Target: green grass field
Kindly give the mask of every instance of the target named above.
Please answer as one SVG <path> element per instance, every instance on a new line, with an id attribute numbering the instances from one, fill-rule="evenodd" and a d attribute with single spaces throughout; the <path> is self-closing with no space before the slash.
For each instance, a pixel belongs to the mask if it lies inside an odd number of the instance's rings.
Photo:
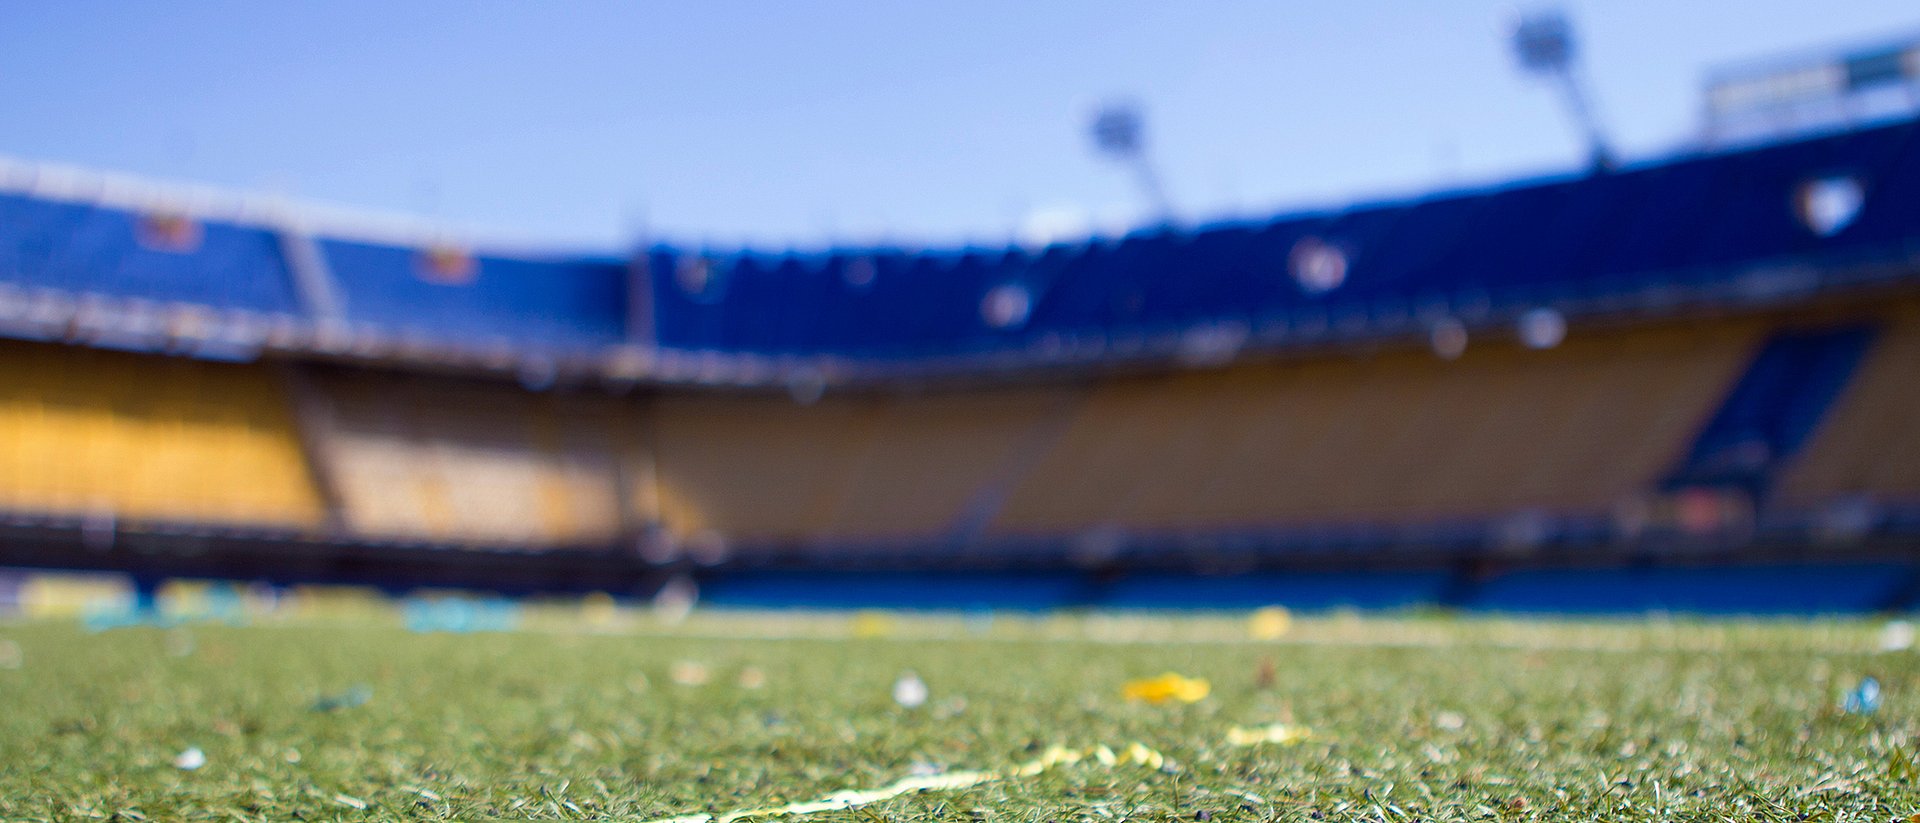
<path id="1" fill-rule="evenodd" d="M 1009 770 L 1055 747 L 1142 744 L 1165 755 L 1162 768 L 1087 760 L 966 788 L 923 792 L 798 819 L 842 821 L 1695 820 L 1902 820 L 1920 810 L 1920 768 L 1913 764 L 1920 666 L 1914 652 L 1878 652 L 1875 623 L 1536 623 L 1436 618 L 1300 620 L 1281 642 L 1247 640 L 1244 619 L 1071 617 L 992 620 L 699 615 L 671 629 L 642 620 L 597 633 L 557 616 L 502 635 L 408 634 L 389 618 L 88 632 L 64 622 L 0 623 L 0 637 L 20 652 L 0 674 L 0 818 L 14 820 L 654 819 L 773 806 L 942 770 Z M 1126 680 L 1172 671 L 1211 680 L 1212 693 L 1195 704 L 1130 704 L 1120 694 Z M 1279 721 L 1311 728 L 1310 739 L 1291 745 L 1229 746 L 1227 729 Z M 1839 711 L 1839 695 L 1869 674 L 1885 685 L 1884 705 L 1870 717 Z M 919 673 L 932 695 L 918 710 L 897 705 L 890 690 L 905 669 Z M 205 752 L 203 768 L 176 769 L 175 758 L 190 747 Z"/>

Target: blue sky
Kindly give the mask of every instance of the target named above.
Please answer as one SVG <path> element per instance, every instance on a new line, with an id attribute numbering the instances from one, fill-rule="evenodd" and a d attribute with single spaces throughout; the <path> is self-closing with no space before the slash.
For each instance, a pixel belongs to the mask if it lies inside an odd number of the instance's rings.
<path id="1" fill-rule="evenodd" d="M 1148 141 L 1182 217 L 1195 222 L 1573 168 L 1582 152 L 1549 89 L 1514 72 L 1503 31 L 1524 4 L 1470 0 L 1348 0 L 1344 2 L 569 2 L 116 2 L 11 2 L 0 26 L 0 153 L 429 217 L 455 226 L 613 249 L 642 234 L 678 242 L 777 249 L 839 242 L 998 243 L 1037 227 L 1121 226 L 1144 216 L 1130 178 L 1088 151 L 1084 125 L 1102 99 L 1136 99 L 1149 114 Z M 1593 0 L 1565 4 L 1578 24 L 1596 100 L 1624 155 L 1641 158 L 1681 148 L 1698 133 L 1701 79 L 1707 68 L 1771 54 L 1867 43 L 1920 31 L 1920 10 L 1905 2 Z"/>

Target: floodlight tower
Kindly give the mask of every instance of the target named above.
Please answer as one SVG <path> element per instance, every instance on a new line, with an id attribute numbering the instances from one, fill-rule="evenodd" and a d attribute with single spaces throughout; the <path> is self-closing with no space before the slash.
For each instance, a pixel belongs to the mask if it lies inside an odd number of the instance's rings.
<path id="1" fill-rule="evenodd" d="M 1130 103 L 1109 103 L 1096 112 L 1090 127 L 1090 135 L 1098 152 L 1118 162 L 1131 166 L 1151 207 L 1162 221 L 1172 222 L 1173 210 L 1156 171 L 1146 155 L 1144 144 L 1144 118 L 1137 106 Z"/>
<path id="2" fill-rule="evenodd" d="M 1572 116 L 1588 141 L 1591 162 L 1595 170 L 1605 170 L 1614 164 L 1608 142 L 1589 101 L 1589 96 L 1576 70 L 1576 48 L 1571 25 L 1564 13 L 1557 9 L 1547 9 L 1523 15 L 1515 25 L 1512 34 L 1512 44 L 1522 69 L 1530 73 L 1548 78 L 1559 87 Z"/>

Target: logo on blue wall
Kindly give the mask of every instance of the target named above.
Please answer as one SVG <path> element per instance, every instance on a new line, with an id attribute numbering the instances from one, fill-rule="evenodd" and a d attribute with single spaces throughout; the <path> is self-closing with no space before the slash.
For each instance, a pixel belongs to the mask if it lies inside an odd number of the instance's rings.
<path id="1" fill-rule="evenodd" d="M 1853 223 L 1858 216 L 1864 202 L 1864 188 L 1857 178 L 1847 174 L 1811 180 L 1800 187 L 1795 208 L 1802 223 L 1815 234 L 1821 237 L 1833 236 Z"/>

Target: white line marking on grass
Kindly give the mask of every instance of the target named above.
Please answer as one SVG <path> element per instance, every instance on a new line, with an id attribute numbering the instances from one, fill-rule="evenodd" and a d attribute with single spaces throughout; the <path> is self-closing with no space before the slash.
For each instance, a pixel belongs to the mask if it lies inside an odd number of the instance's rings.
<path id="1" fill-rule="evenodd" d="M 1052 746 L 1039 757 L 1003 772 L 987 771 L 958 771 L 939 775 L 906 777 L 883 787 L 865 790 L 843 790 L 814 801 L 792 803 L 782 806 L 740 810 L 720 815 L 697 814 L 660 818 L 644 823 L 734 823 L 743 819 L 798 816 L 849 809 L 917 792 L 958 790 L 1007 779 L 1033 777 L 1058 766 L 1076 764 L 1092 756 L 1104 766 L 1138 764 L 1160 769 L 1165 763 L 1164 755 L 1135 741 L 1126 748 L 1125 753 L 1117 756 L 1105 745 L 1083 750 Z"/>
<path id="2" fill-rule="evenodd" d="M 1167 758 L 1160 752 L 1136 741 L 1128 744 L 1118 752 L 1104 744 L 1082 749 L 1072 749 L 1057 745 L 1048 748 L 1037 758 L 1004 771 L 958 771 L 938 775 L 906 777 L 880 788 L 864 790 L 842 790 L 815 801 L 792 803 L 784 806 L 739 810 L 720 815 L 694 814 L 654 819 L 644 823 L 734 823 L 745 819 L 795 816 L 850 809 L 916 792 L 958 790 L 1003 780 L 1034 777 L 1059 766 L 1078 764 L 1090 760 L 1104 769 L 1136 764 L 1157 770 L 1167 768 Z M 1274 724 L 1254 730 L 1232 726 L 1225 738 L 1230 745 L 1240 746 L 1274 744 L 1289 746 L 1310 738 L 1312 733 L 1303 727 Z"/>

